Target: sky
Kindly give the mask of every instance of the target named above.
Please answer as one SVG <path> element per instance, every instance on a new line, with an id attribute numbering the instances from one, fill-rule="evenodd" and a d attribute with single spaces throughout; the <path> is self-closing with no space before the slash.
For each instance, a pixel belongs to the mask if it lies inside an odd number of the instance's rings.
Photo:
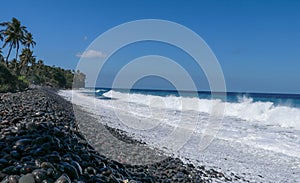
<path id="1" fill-rule="evenodd" d="M 217 58 L 223 71 L 228 91 L 287 93 L 300 93 L 300 86 L 299 82 L 300 74 L 300 1 L 294 0 L 213 0 L 183 1 L 176 0 L 172 1 L 150 0 L 146 1 L 132 0 L 123 1 L 107 0 L 77 0 L 67 1 L 56 0 L 40 1 L 36 0 L 21 1 L 11 0 L 1 2 L 0 22 L 9 21 L 13 17 L 18 18 L 28 29 L 32 33 L 37 44 L 34 50 L 35 55 L 49 65 L 53 65 L 68 69 L 75 69 L 81 57 L 106 57 L 105 52 L 97 51 L 84 52 L 91 43 L 104 32 L 118 25 L 131 21 L 143 19 L 160 19 L 175 22 L 189 28 L 203 38 Z M 97 84 L 109 84 L 119 69 L 131 60 L 137 57 L 150 54 L 157 54 L 179 60 L 178 63 L 183 65 L 197 82 L 202 83 L 197 86 L 199 90 L 209 90 L 204 73 L 196 70 L 193 64 L 189 64 L 190 57 L 172 46 L 153 42 L 148 42 L 128 46 L 121 50 L 110 58 L 112 65 L 108 66 L 104 73 L 106 80 Z M 161 79 L 157 79 L 157 83 L 161 82 Z M 152 83 L 147 81 L 149 87 Z"/>

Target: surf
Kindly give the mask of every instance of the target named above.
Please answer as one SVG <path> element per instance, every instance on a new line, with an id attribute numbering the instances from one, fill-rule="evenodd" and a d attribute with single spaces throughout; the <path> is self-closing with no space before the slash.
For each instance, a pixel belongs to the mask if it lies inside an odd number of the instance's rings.
<path id="1" fill-rule="evenodd" d="M 164 110 L 166 109 L 178 111 L 193 111 L 198 112 L 205 113 L 209 114 L 213 106 L 219 104 L 225 104 L 224 116 L 236 118 L 246 122 L 252 122 L 261 123 L 267 125 L 277 125 L 286 128 L 292 128 L 300 130 L 300 108 L 293 107 L 285 105 L 277 105 L 270 101 L 254 101 L 254 99 L 250 97 L 244 96 L 238 96 L 238 102 L 225 102 L 219 99 L 204 99 L 196 97 L 178 96 L 171 95 L 161 96 L 147 94 L 135 93 L 125 93 L 117 91 L 111 90 L 104 93 L 103 92 L 103 96 L 112 98 L 128 103 L 148 106 L 151 108 L 156 108 Z M 189 105 L 182 105 L 187 104 Z"/>

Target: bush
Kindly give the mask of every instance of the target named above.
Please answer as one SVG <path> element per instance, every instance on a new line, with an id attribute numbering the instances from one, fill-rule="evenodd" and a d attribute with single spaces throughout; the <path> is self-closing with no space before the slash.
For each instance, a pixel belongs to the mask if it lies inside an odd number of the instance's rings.
<path id="1" fill-rule="evenodd" d="M 28 88 L 29 84 L 29 82 L 26 78 L 25 76 L 18 76 L 18 88 L 19 90 L 23 90 L 27 88 Z"/>
<path id="2" fill-rule="evenodd" d="M 18 77 L 17 77 L 10 72 L 6 67 L 6 66 L 0 63 L 0 92 L 14 92 L 19 90 L 23 90 L 27 88 L 28 86 L 28 81 L 27 83 L 25 77 L 20 76 Z"/>

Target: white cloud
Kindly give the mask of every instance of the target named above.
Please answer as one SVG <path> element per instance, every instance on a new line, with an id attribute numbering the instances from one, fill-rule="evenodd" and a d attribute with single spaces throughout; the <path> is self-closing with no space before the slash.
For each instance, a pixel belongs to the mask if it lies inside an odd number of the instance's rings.
<path id="1" fill-rule="evenodd" d="M 76 54 L 77 57 L 84 58 L 105 58 L 106 56 L 106 54 L 100 51 L 94 50 L 87 50 L 89 51 L 84 51 L 86 52 Z"/>

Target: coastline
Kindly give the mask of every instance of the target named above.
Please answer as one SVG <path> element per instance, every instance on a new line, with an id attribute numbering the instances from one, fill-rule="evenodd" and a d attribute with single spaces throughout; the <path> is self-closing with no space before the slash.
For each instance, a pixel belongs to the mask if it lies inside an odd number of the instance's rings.
<path id="1" fill-rule="evenodd" d="M 127 126 L 127 122 L 121 121 L 117 114 L 122 111 L 123 107 L 127 101 L 123 102 L 122 96 L 117 96 L 116 105 L 112 107 L 112 103 L 108 100 L 101 98 L 97 99 L 88 92 L 84 91 L 71 91 L 59 90 L 59 95 L 72 102 L 74 106 L 79 105 L 86 113 L 90 113 L 93 117 L 97 119 L 97 122 L 114 128 L 124 130 L 130 136 L 134 138 L 146 143 L 148 147 L 159 149 L 173 157 L 181 159 L 186 164 L 193 164 L 195 167 L 205 165 L 205 169 L 214 169 L 229 175 L 237 175 L 246 181 L 251 182 L 297 182 L 299 179 L 299 165 L 297 157 L 258 147 L 251 144 L 243 143 L 240 138 L 232 139 L 238 133 L 246 135 L 253 136 L 252 131 L 262 132 L 267 135 L 269 131 L 263 131 L 264 128 L 259 128 L 251 123 L 245 123 L 245 121 L 237 120 L 226 118 L 224 122 L 224 126 L 217 137 L 204 151 L 198 151 L 195 145 L 200 137 L 196 134 L 178 151 L 171 151 L 155 144 L 156 141 L 164 137 L 164 132 L 168 129 L 168 125 L 162 126 L 158 132 L 162 132 L 157 135 L 151 130 L 136 130 Z M 136 120 L 134 114 L 128 113 L 128 116 L 123 116 L 128 122 Z M 278 129 L 279 139 L 281 134 L 286 134 L 287 131 Z M 192 115 L 189 113 L 183 113 L 187 115 L 184 119 L 189 120 Z M 245 133 L 242 128 L 250 130 Z M 92 123 L 97 129 L 97 123 Z M 242 182 L 243 180 L 237 180 L 233 182 Z M 143 108 L 143 106 L 133 106 L 138 107 Z M 177 118 L 171 117 L 170 120 Z"/>
<path id="2" fill-rule="evenodd" d="M 75 110 L 76 112 L 76 121 L 72 108 L 72 104 L 61 97 L 55 91 L 48 88 L 40 88 L 17 93 L 10 93 L 0 94 L 1 128 L 1 134 L 0 143 L 1 147 L 0 172 L 0 179 L 5 182 L 12 181 L 29 182 L 128 182 L 205 182 L 244 181 L 240 177 L 233 175 L 227 175 L 214 169 L 207 169 L 203 166 L 194 167 L 192 164 L 185 164 L 179 159 L 165 156 L 152 149 L 148 148 L 144 143 L 133 140 L 123 132 L 97 123 L 93 117 L 79 108 Z M 125 162 L 132 161 L 120 156 L 120 162 L 111 159 L 100 153 L 101 149 L 110 150 L 109 152 L 119 154 L 115 144 L 107 140 L 115 139 L 110 137 L 106 138 L 104 134 L 105 128 L 108 133 L 105 135 L 112 135 L 126 144 L 130 144 L 130 150 L 125 145 L 124 149 L 133 152 L 132 148 L 136 147 L 137 155 L 141 158 L 145 159 L 145 155 L 163 157 L 162 160 L 154 164 L 132 165 Z M 96 144 L 96 139 L 98 143 L 100 137 L 105 143 Z M 95 132 L 98 136 L 93 141 L 92 136 L 96 137 Z M 77 119 L 78 113 L 81 119 Z"/>

